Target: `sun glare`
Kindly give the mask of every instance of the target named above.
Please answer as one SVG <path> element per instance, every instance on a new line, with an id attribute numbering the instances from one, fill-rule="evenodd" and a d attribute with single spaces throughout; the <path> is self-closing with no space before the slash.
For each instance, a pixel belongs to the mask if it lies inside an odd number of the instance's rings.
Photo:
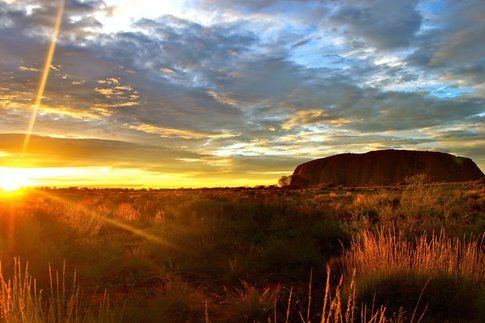
<path id="1" fill-rule="evenodd" d="M 18 172 L 9 173 L 8 170 L 0 170 L 0 190 L 7 192 L 12 192 L 17 191 L 22 188 L 32 185 L 32 184 L 28 177 L 23 175 Z"/>

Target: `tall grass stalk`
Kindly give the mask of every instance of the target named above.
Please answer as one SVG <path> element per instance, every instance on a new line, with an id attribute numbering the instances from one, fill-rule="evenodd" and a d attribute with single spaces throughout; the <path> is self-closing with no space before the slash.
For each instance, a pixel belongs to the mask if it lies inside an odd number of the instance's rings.
<path id="1" fill-rule="evenodd" d="M 13 267 L 13 273 L 11 277 L 6 277 L 0 261 L 0 321 L 5 322 L 53 322 L 114 322 L 116 318 L 115 312 L 111 311 L 106 293 L 96 310 L 92 310 L 89 306 L 82 308 L 80 288 L 77 283 L 76 273 L 74 273 L 72 280 L 68 283 L 65 264 L 64 264 L 61 272 L 55 271 L 49 266 L 49 290 L 46 297 L 44 290 L 38 287 L 37 280 L 30 275 L 28 264 L 23 265 L 19 259 L 15 257 Z"/>
<path id="2" fill-rule="evenodd" d="M 356 287 L 355 274 L 352 274 L 349 287 L 348 294 L 346 301 L 343 295 L 343 276 L 341 277 L 337 286 L 332 292 L 331 284 L 330 280 L 331 276 L 331 271 L 329 266 L 327 266 L 327 277 L 325 287 L 324 297 L 321 314 L 321 323 L 345 322 L 346 323 L 356 322 L 369 323 L 382 323 L 390 321 L 386 317 L 386 306 L 381 306 L 376 309 L 374 307 L 370 308 L 364 305 L 359 307 L 356 303 Z M 398 323 L 403 322 L 402 318 L 398 318 L 391 321 Z"/>
<path id="3" fill-rule="evenodd" d="M 44 312 L 41 303 L 41 292 L 37 291 L 36 280 L 31 277 L 28 272 L 28 264 L 23 268 L 19 260 L 15 258 L 13 278 L 7 280 L 4 276 L 1 261 L 0 264 L 0 320 L 7 322 L 41 322 L 44 316 Z"/>

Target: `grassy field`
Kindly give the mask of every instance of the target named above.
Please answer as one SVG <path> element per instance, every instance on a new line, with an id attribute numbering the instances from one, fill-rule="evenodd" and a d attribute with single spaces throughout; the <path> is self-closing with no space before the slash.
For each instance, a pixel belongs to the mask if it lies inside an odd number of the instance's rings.
<path id="1" fill-rule="evenodd" d="M 11 195 L 5 194 L 0 198 L 0 321 L 13 322 L 338 322 L 442 322 L 483 322 L 485 305 L 485 184 L 481 182 L 429 185 L 416 178 L 407 186 L 360 188 L 322 187 L 303 190 L 280 189 L 275 187 L 189 190 L 39 189 Z"/>

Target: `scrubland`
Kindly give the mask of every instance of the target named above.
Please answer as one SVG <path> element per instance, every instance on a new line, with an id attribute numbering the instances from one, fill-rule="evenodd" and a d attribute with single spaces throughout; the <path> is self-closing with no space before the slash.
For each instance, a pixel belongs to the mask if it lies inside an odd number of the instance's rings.
<path id="1" fill-rule="evenodd" d="M 484 182 L 426 184 L 418 177 L 403 186 L 362 188 L 323 187 L 296 190 L 273 187 L 169 190 L 87 189 L 37 189 L 0 197 L 0 321 L 11 322 L 382 322 L 483 322 L 485 315 L 485 186 Z"/>

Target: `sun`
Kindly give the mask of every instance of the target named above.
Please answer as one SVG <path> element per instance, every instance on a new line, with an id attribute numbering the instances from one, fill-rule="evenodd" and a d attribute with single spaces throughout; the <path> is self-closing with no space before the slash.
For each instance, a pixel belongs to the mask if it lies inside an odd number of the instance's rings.
<path id="1" fill-rule="evenodd" d="M 30 180 L 25 176 L 23 176 L 17 172 L 15 172 L 9 173 L 8 170 L 2 170 L 4 171 L 0 171 L 0 190 L 4 191 L 5 192 L 14 192 L 19 190 L 24 187 L 29 186 L 32 184 Z"/>

